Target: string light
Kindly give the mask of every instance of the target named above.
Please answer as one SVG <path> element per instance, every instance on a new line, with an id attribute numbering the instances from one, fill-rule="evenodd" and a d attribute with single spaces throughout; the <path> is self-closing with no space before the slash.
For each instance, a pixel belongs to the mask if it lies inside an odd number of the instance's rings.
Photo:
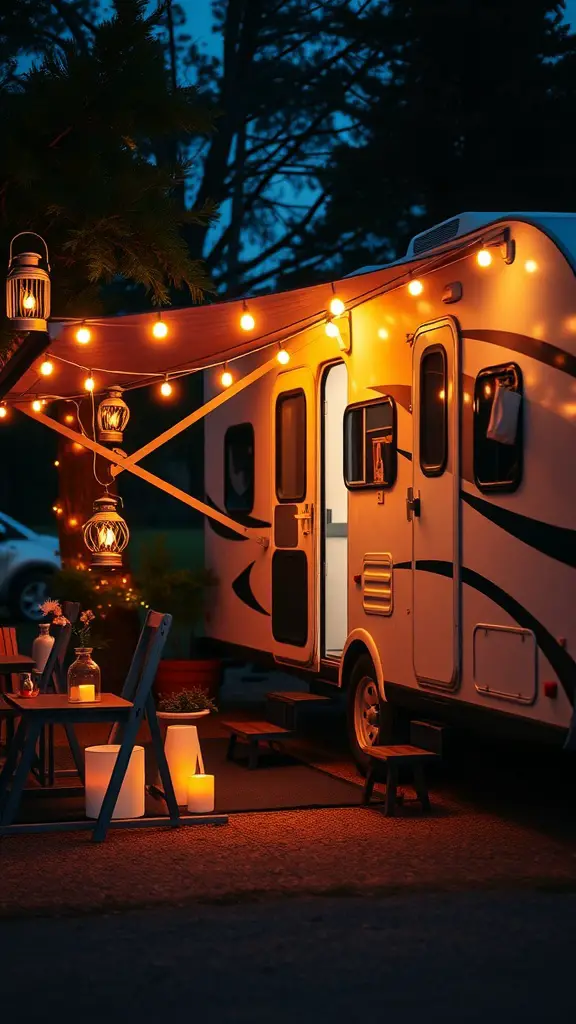
<path id="1" fill-rule="evenodd" d="M 52 362 L 48 358 L 41 363 L 40 369 L 40 373 L 44 376 L 49 376 L 53 373 L 54 367 Z"/>
<path id="2" fill-rule="evenodd" d="M 160 313 L 158 313 L 158 317 L 152 328 L 152 333 L 154 337 L 159 340 L 164 339 L 168 333 L 168 329 L 167 325 L 163 320 Z"/>
<path id="3" fill-rule="evenodd" d="M 5 405 L 0 405 L 0 419 L 3 419 L 7 417 L 7 409 Z"/>
<path id="4" fill-rule="evenodd" d="M 74 516 L 73 516 L 68 519 L 68 526 L 73 529 L 77 527 L 78 525 L 78 518 Z"/>
<path id="5" fill-rule="evenodd" d="M 91 339 L 91 332 L 87 326 L 83 325 L 77 329 L 75 336 L 76 340 L 79 344 L 88 344 Z"/>
<path id="6" fill-rule="evenodd" d="M 53 464 L 56 468 L 60 466 L 60 463 L 58 459 L 56 459 Z"/>
<path id="7" fill-rule="evenodd" d="M 65 423 L 70 424 L 74 423 L 74 418 L 73 414 L 69 413 L 65 415 L 64 419 Z"/>
<path id="8" fill-rule="evenodd" d="M 409 282 L 408 286 L 408 290 L 409 294 L 415 297 L 420 295 L 423 291 L 423 285 L 421 281 L 417 279 L 414 279 Z"/>
<path id="9" fill-rule="evenodd" d="M 329 308 L 332 315 L 336 316 L 340 316 L 344 313 L 346 308 L 344 302 L 339 297 L 335 296 L 331 300 Z"/>
<path id="10" fill-rule="evenodd" d="M 288 351 L 281 346 L 280 345 L 277 355 L 277 361 L 282 365 L 286 365 L 290 360 L 290 355 Z"/>
<path id="11" fill-rule="evenodd" d="M 252 314 L 248 311 L 246 301 L 243 301 L 243 312 L 240 319 L 240 325 L 241 329 L 247 332 L 252 331 L 255 326 L 255 320 Z"/>
<path id="12" fill-rule="evenodd" d="M 227 368 L 225 363 L 223 372 L 220 379 L 221 380 L 221 384 L 225 389 L 231 386 L 233 382 L 233 376 L 231 372 Z"/>
<path id="13" fill-rule="evenodd" d="M 32 402 L 32 410 L 37 413 L 41 412 L 42 406 L 42 402 L 37 399 Z"/>
<path id="14" fill-rule="evenodd" d="M 89 376 L 85 379 L 84 384 L 84 388 L 89 392 L 93 392 L 95 385 L 95 383 L 92 375 L 92 371 L 89 371 Z"/>
<path id="15" fill-rule="evenodd" d="M 527 273 L 533 273 L 537 271 L 538 267 L 537 262 L 532 259 L 525 261 L 524 268 Z"/>
<path id="16" fill-rule="evenodd" d="M 340 332 L 338 326 L 330 320 L 328 320 L 325 325 L 325 332 L 328 337 L 333 338 L 339 338 Z"/>
<path id="17" fill-rule="evenodd" d="M 378 329 L 377 333 L 378 337 L 382 340 L 388 340 L 389 336 L 389 333 L 387 329 L 383 327 L 382 327 Z"/>
<path id="18" fill-rule="evenodd" d="M 480 267 L 485 268 L 491 265 L 492 261 L 492 255 L 489 250 L 485 249 L 481 249 L 476 255 L 477 262 Z"/>
<path id="19" fill-rule="evenodd" d="M 165 378 L 160 387 L 160 392 L 163 397 L 169 397 L 172 393 L 173 389 L 171 384 L 169 382 L 167 374 Z"/>

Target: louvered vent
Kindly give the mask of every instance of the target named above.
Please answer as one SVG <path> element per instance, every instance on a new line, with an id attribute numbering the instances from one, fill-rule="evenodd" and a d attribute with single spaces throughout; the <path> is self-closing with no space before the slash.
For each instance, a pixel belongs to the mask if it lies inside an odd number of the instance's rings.
<path id="1" fill-rule="evenodd" d="M 460 218 L 453 218 L 415 237 L 412 243 L 412 250 L 414 255 L 418 255 L 450 240 L 457 236 L 460 224 Z"/>
<path id="2" fill-rule="evenodd" d="M 364 555 L 362 581 L 363 603 L 364 611 L 368 614 L 391 616 L 393 609 L 392 576 L 392 556 L 387 553 L 377 553 Z"/>

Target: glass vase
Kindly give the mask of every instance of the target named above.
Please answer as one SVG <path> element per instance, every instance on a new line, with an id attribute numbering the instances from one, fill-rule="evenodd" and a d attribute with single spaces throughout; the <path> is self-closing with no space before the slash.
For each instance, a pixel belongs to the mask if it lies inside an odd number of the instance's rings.
<path id="1" fill-rule="evenodd" d="M 101 698 L 101 676 L 100 669 L 92 658 L 92 648 L 75 648 L 76 659 L 69 667 L 67 676 L 68 702 L 81 704 L 99 702 Z"/>
<path id="2" fill-rule="evenodd" d="M 36 672 L 40 675 L 42 674 L 55 641 L 55 639 L 49 632 L 49 624 L 39 624 L 39 635 L 34 639 L 32 647 L 32 658 L 34 659 Z"/>

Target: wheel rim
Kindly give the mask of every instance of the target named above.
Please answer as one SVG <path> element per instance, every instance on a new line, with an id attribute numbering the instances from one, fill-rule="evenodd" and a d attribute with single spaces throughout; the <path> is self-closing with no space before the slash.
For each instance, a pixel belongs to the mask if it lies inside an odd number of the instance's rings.
<path id="1" fill-rule="evenodd" d="M 360 681 L 355 691 L 354 715 L 355 734 L 360 747 L 369 747 L 377 743 L 379 734 L 380 703 L 378 689 L 374 680 L 365 675 Z"/>
<path id="2" fill-rule="evenodd" d="M 22 615 L 31 620 L 38 621 L 42 619 L 43 615 L 39 605 L 47 599 L 47 586 L 46 581 L 40 580 L 35 580 L 25 585 L 21 592 L 19 604 Z"/>

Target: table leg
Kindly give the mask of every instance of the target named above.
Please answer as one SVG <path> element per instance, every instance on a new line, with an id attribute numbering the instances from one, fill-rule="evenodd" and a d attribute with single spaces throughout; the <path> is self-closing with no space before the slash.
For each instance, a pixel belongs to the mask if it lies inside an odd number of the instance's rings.
<path id="1" fill-rule="evenodd" d="M 24 786 L 34 758 L 36 745 L 43 727 L 42 721 L 30 723 L 24 743 L 20 760 L 13 777 L 12 787 L 6 801 L 0 821 L 1 826 L 7 826 L 11 824 L 19 806 Z"/>

